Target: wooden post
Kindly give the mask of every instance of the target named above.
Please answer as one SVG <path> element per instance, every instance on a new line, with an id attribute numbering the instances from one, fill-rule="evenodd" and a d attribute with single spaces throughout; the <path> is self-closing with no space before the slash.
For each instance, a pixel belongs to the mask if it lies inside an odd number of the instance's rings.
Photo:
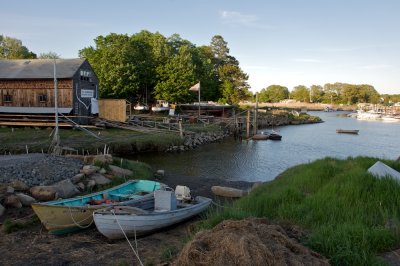
<path id="1" fill-rule="evenodd" d="M 257 133 L 258 125 L 257 121 L 258 117 L 257 119 L 258 107 L 258 93 L 256 93 L 256 104 L 254 112 L 254 116 L 253 129 L 253 135 L 256 135 Z"/>
<path id="2" fill-rule="evenodd" d="M 183 120 L 179 119 L 179 126 L 180 138 L 183 139 L 183 132 L 182 125 L 182 121 Z"/>
<path id="3" fill-rule="evenodd" d="M 247 114 L 246 129 L 246 138 L 249 139 L 250 137 L 250 109 L 248 109 Z"/>

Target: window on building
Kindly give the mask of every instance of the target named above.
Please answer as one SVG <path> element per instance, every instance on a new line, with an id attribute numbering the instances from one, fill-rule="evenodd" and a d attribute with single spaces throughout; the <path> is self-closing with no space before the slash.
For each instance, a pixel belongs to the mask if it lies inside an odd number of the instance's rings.
<path id="1" fill-rule="evenodd" d="M 12 95 L 3 95 L 3 101 L 6 102 L 12 102 Z"/>
<path id="2" fill-rule="evenodd" d="M 81 70 L 80 73 L 80 79 L 83 80 L 89 81 L 90 76 L 91 78 L 91 73 L 92 72 L 88 71 Z"/>
<path id="3" fill-rule="evenodd" d="M 47 102 L 47 95 L 45 94 L 41 95 L 38 96 L 39 102 Z"/>

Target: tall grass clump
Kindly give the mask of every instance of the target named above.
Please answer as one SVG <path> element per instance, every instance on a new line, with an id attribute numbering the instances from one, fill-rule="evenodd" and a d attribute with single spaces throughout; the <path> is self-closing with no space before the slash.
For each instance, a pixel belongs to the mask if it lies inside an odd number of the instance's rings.
<path id="1" fill-rule="evenodd" d="M 153 172 L 151 168 L 148 164 L 141 162 L 137 161 L 133 161 L 116 157 L 113 157 L 113 164 L 122 168 L 131 170 L 134 173 L 130 176 L 115 176 L 112 178 L 110 183 L 103 185 L 96 186 L 96 191 L 99 191 L 107 189 L 121 184 L 129 180 L 134 179 L 151 180 L 154 176 Z"/>
<path id="2" fill-rule="evenodd" d="M 300 226 L 308 232 L 308 237 L 303 241 L 306 245 L 325 256 L 335 265 L 372 265 L 380 262 L 375 255 L 391 249 L 400 244 L 400 183 L 392 178 L 385 178 L 379 179 L 368 173 L 367 169 L 379 159 L 366 157 L 357 157 L 344 160 L 329 158 L 322 159 L 311 163 L 297 166 L 287 170 L 273 181 L 265 184 L 251 192 L 247 197 L 241 199 L 225 210 L 212 214 L 205 223 L 206 227 L 211 226 L 222 219 L 239 218 L 246 216 L 266 217 L 276 221 L 295 224 Z M 385 163 L 395 169 L 400 170 L 400 162 L 383 160 Z"/>

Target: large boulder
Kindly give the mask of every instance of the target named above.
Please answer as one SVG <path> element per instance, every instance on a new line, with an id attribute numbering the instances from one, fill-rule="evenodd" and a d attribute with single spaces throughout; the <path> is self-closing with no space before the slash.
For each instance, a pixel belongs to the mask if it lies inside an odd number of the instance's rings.
<path id="1" fill-rule="evenodd" d="M 53 186 L 56 190 L 58 194 L 58 197 L 65 198 L 69 198 L 74 196 L 80 193 L 80 192 L 71 181 L 70 179 L 66 179 L 64 180 L 59 182 L 53 185 Z"/>
<path id="2" fill-rule="evenodd" d="M 4 204 L 9 207 L 17 208 L 21 208 L 22 206 L 22 204 L 18 197 L 15 195 L 8 195 L 5 199 L 5 200 Z"/>
<path id="3" fill-rule="evenodd" d="M 96 185 L 103 185 L 108 184 L 112 181 L 111 180 L 103 176 L 102 174 L 96 173 L 91 176 L 91 179 L 94 180 Z"/>
<path id="4" fill-rule="evenodd" d="M 133 175 L 133 173 L 132 171 L 128 169 L 124 169 L 114 165 L 109 165 L 109 169 L 110 168 L 112 174 L 116 176 L 120 176 L 124 177 L 125 176 L 129 176 Z"/>
<path id="5" fill-rule="evenodd" d="M 254 218 L 238 221 L 226 220 L 210 230 L 202 231 L 195 235 L 194 239 L 185 245 L 174 264 L 191 266 L 200 265 L 249 265 L 315 265 L 329 265 L 328 260 L 317 253 L 303 246 L 295 239 L 290 237 L 281 226 L 277 225 L 271 224 L 265 219 Z"/>
<path id="6" fill-rule="evenodd" d="M 71 178 L 71 182 L 75 184 L 78 183 L 83 179 L 85 175 L 82 173 L 80 173 L 72 177 Z"/>
<path id="7" fill-rule="evenodd" d="M 221 186 L 213 186 L 212 185 L 211 190 L 215 195 L 224 197 L 235 198 L 239 198 L 244 196 L 248 194 L 248 191 L 234 188 Z"/>
<path id="8" fill-rule="evenodd" d="M 24 182 L 16 179 L 11 181 L 10 186 L 14 188 L 17 191 L 29 191 L 29 186 Z"/>
<path id="9" fill-rule="evenodd" d="M 17 193 L 14 195 L 16 195 L 24 207 L 25 206 L 31 206 L 32 202 L 33 203 L 37 201 L 32 197 L 28 195 L 21 193 Z"/>
<path id="10" fill-rule="evenodd" d="M 97 183 L 93 180 L 92 179 L 88 180 L 88 181 L 86 185 L 86 189 L 89 191 L 91 191 L 94 187 L 96 184 Z"/>
<path id="11" fill-rule="evenodd" d="M 31 195 L 37 200 L 42 201 L 46 201 L 55 200 L 58 196 L 56 188 L 52 186 L 34 186 L 36 187 L 32 187 L 30 190 Z"/>
<path id="12" fill-rule="evenodd" d="M 86 165 L 81 169 L 81 173 L 83 173 L 88 176 L 89 175 L 93 174 L 99 170 L 100 168 L 96 166 L 92 165 Z"/>

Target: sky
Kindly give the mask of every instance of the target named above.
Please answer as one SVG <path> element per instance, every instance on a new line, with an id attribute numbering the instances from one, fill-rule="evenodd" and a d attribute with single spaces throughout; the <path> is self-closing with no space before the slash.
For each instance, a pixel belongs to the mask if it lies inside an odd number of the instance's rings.
<path id="1" fill-rule="evenodd" d="M 65 1 L 43 0 L 3 0 L 0 9 L 0 34 L 19 39 L 28 49 L 37 54 L 50 52 L 55 52 L 63 58 L 76 58 L 80 49 L 94 45 L 94 40 L 97 36 L 115 33 L 132 35 L 143 30 L 158 32 L 167 37 L 176 33 L 198 46 L 209 45 L 213 36 L 221 35 L 228 44 L 230 54 L 238 60 L 243 71 L 249 75 L 249 84 L 253 93 L 274 84 L 285 86 L 291 90 L 298 85 L 310 86 L 336 82 L 373 85 L 380 94 L 400 94 L 400 0 L 220 0 L 116 0 L 112 1 L 100 0 L 71 0 Z"/>

